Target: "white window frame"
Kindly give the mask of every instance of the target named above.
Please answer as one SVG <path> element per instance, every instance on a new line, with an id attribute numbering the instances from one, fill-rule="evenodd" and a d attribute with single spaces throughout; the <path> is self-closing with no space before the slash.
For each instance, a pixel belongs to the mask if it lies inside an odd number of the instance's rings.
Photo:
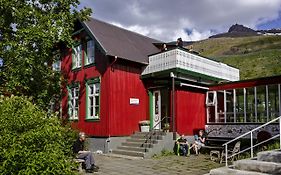
<path id="1" fill-rule="evenodd" d="M 86 91 L 87 89 L 86 95 L 87 93 L 86 100 L 87 100 L 86 105 L 86 119 L 100 119 L 100 87 L 100 83 L 99 79 L 95 79 L 93 80 L 89 80 L 86 85 Z M 98 104 L 96 104 L 96 98 L 98 98 Z M 92 106 L 91 105 L 91 97 L 93 101 Z M 94 115 L 91 115 L 91 111 L 92 113 Z M 92 92 L 94 93 L 91 93 Z M 97 109 L 99 110 L 96 110 Z"/>
<path id="2" fill-rule="evenodd" d="M 82 44 L 79 44 L 75 46 L 72 49 L 72 69 L 80 68 L 82 65 Z"/>
<path id="3" fill-rule="evenodd" d="M 217 102 L 217 95 L 216 91 L 208 91 L 206 95 L 206 105 L 209 106 L 214 106 Z M 213 93 L 211 94 L 213 94 L 213 99 L 209 99 L 209 94 Z"/>
<path id="4" fill-rule="evenodd" d="M 69 119 L 72 120 L 78 120 L 79 118 L 79 86 L 72 86 L 74 87 L 69 87 L 68 90 L 68 111 Z"/>
<path id="5" fill-rule="evenodd" d="M 85 65 L 87 65 L 95 63 L 95 45 L 94 40 L 88 40 L 86 44 L 85 60 Z"/>

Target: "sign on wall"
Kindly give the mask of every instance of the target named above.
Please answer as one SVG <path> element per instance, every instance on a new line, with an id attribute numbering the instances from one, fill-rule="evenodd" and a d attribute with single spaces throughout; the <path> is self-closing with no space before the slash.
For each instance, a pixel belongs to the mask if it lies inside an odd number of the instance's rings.
<path id="1" fill-rule="evenodd" d="M 130 105 L 139 105 L 139 99 L 137 98 L 130 98 Z"/>

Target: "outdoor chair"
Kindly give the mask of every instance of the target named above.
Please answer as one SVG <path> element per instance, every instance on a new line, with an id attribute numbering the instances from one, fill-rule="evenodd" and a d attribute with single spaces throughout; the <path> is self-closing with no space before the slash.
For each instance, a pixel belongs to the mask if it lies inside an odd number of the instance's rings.
<path id="1" fill-rule="evenodd" d="M 227 156 L 228 154 L 228 158 L 230 161 L 234 161 L 234 159 L 236 156 L 232 156 L 238 153 L 239 151 L 240 153 L 240 148 L 241 142 L 239 141 L 237 142 L 236 143 L 232 151 L 228 151 Z M 226 155 L 224 150 L 221 155 L 220 163 L 224 162 L 225 161 L 225 157 Z M 237 154 L 237 160 L 239 158 Z"/>

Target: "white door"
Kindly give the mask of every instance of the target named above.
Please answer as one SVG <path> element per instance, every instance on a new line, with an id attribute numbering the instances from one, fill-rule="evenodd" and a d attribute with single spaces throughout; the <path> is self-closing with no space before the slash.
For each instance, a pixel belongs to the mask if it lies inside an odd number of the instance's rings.
<path id="1" fill-rule="evenodd" d="M 156 129 L 161 129 L 161 96 L 160 91 L 154 91 L 153 94 L 153 128 Z"/>

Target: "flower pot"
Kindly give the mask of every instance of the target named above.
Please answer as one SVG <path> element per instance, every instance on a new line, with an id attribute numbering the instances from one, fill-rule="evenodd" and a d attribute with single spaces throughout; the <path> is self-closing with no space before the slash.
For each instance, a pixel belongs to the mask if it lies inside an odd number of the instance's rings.
<path id="1" fill-rule="evenodd" d="M 149 132 L 149 126 L 140 126 L 141 133 L 142 132 Z"/>

